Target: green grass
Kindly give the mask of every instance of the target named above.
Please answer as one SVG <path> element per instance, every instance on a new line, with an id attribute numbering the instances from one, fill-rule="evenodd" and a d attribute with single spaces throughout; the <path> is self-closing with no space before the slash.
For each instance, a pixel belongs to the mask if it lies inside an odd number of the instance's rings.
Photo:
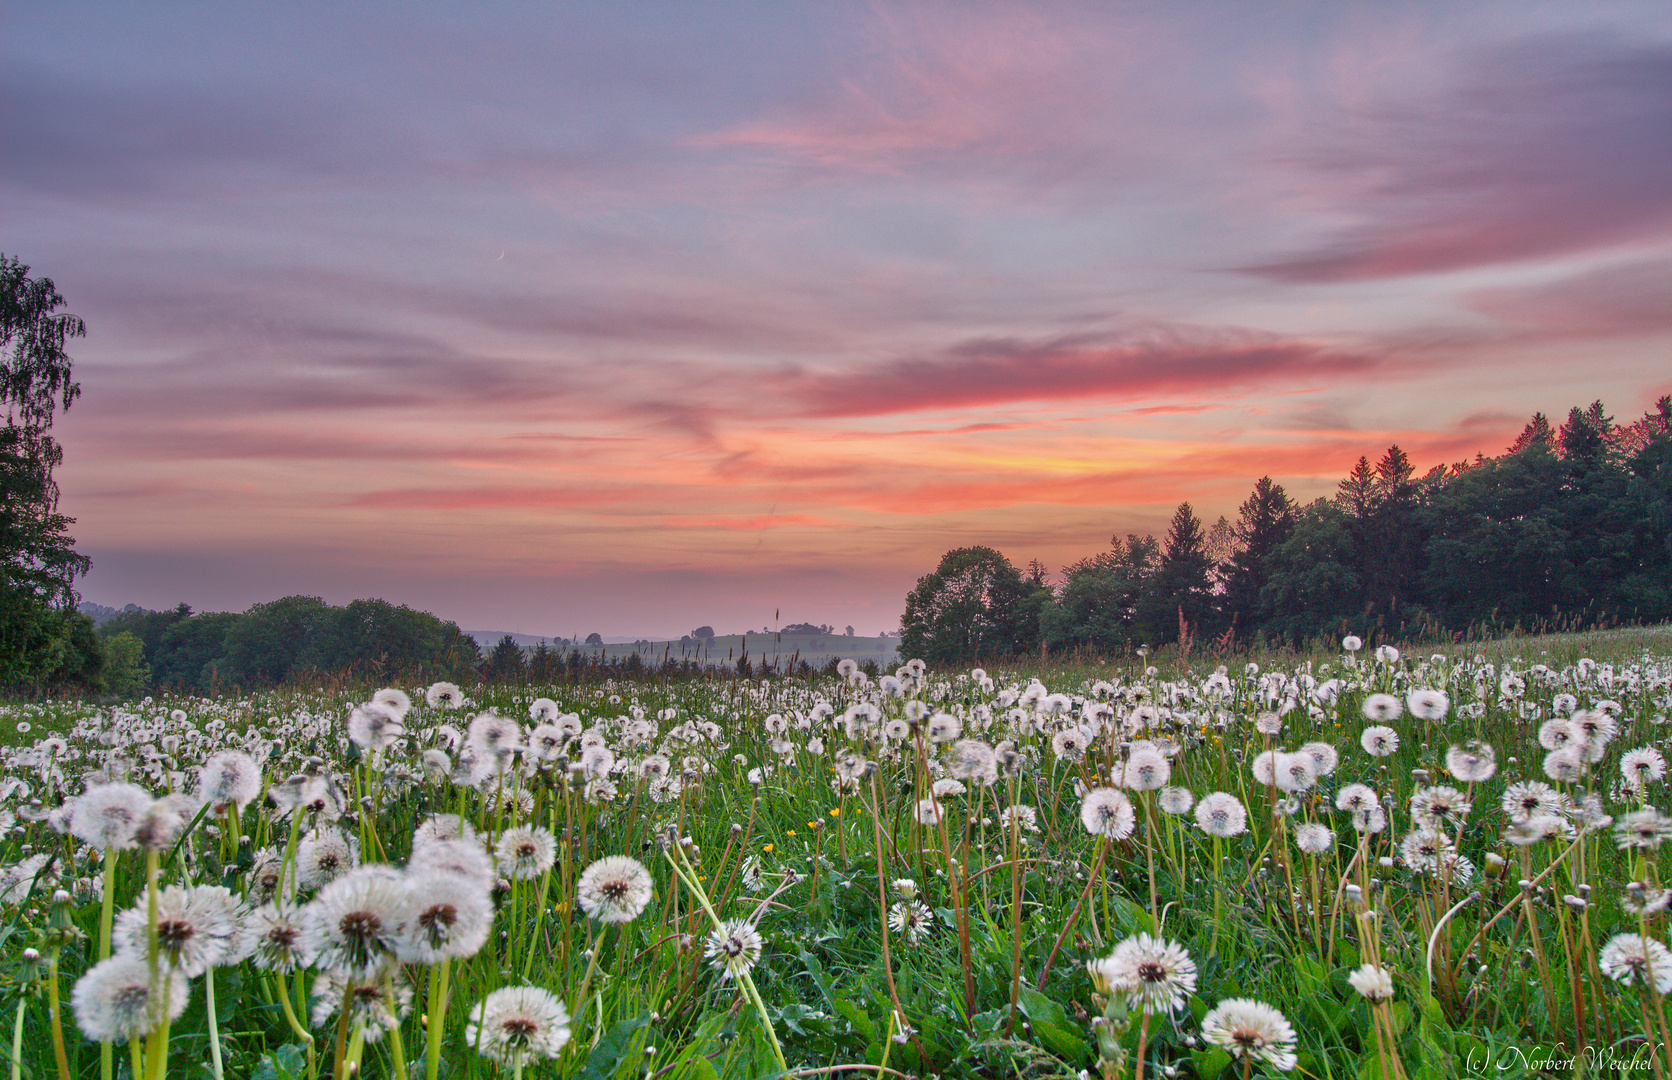
<path id="1" fill-rule="evenodd" d="M 496 1069 L 463 1043 L 467 1013 L 494 988 L 528 982 L 557 992 L 576 1015 L 565 1056 L 527 1067 L 528 1076 L 763 1076 L 778 1071 L 773 1035 L 792 1070 L 868 1064 L 912 1075 L 1068 1077 L 1099 1070 L 1100 1000 L 1084 964 L 1162 917 L 1161 933 L 1190 951 L 1199 975 L 1184 1011 L 1148 1025 L 1145 1075 L 1240 1076 L 1240 1068 L 1201 1040 L 1201 1019 L 1226 998 L 1254 997 L 1281 1009 L 1297 1031 L 1300 1070 L 1317 1077 L 1380 1076 L 1370 1009 L 1345 978 L 1366 957 L 1354 910 L 1337 897 L 1358 839 L 1331 799 L 1344 784 L 1361 781 L 1392 797 L 1391 826 L 1369 850 L 1384 959 L 1397 988 L 1388 1012 L 1393 1048 L 1410 1077 L 1462 1076 L 1467 1061 L 1537 1043 L 1630 1048 L 1645 1028 L 1640 998 L 1591 970 L 1594 949 L 1638 924 L 1620 908 L 1626 881 L 1656 875 L 1651 852 L 1636 864 L 1603 828 L 1571 848 L 1525 916 L 1515 881 L 1545 869 L 1567 845 L 1508 846 L 1498 797 L 1510 781 L 1543 778 L 1533 705 L 1546 717 L 1558 692 L 1621 704 L 1620 733 L 1574 793 L 1596 792 L 1616 818 L 1637 803 L 1618 787 L 1620 754 L 1636 746 L 1664 746 L 1672 638 L 1664 627 L 1414 648 L 1396 665 L 1345 666 L 1339 652 L 1227 657 L 1232 695 L 1213 702 L 1199 697 L 1215 658 L 1149 657 L 1155 670 L 1094 660 L 990 669 L 992 692 L 958 672 L 934 673 L 896 698 L 834 680 L 781 679 L 533 688 L 486 687 L 462 714 L 415 708 L 409 744 L 370 762 L 349 749 L 343 722 L 359 695 L 286 692 L 217 701 L 160 699 L 115 710 L 71 703 L 8 706 L 0 719 L 15 787 L 5 805 L 19 817 L 0 850 L 4 866 L 45 851 L 58 856 L 71 902 L 55 906 L 48 890 L 2 907 L 8 1018 L 23 1001 L 23 1075 L 55 1076 L 41 965 L 21 962 L 22 948 L 59 946 L 63 998 L 90 962 L 100 908 L 88 885 L 98 868 L 90 852 L 33 818 L 81 790 L 81 774 L 119 751 L 149 791 L 185 786 L 204 755 L 253 733 L 274 740 L 269 784 L 319 755 L 371 800 L 347 828 L 368 860 L 405 864 L 416 825 L 433 812 L 461 810 L 489 835 L 521 818 L 566 838 L 545 894 L 536 880 L 496 896 L 495 930 L 486 949 L 454 967 L 443 1025 L 445 1075 L 488 1076 Z M 946 800 L 947 833 L 912 822 L 935 748 L 907 740 L 891 755 L 822 722 L 795 730 L 822 696 L 835 710 L 874 698 L 885 719 L 903 717 L 910 701 L 965 715 L 986 706 L 1005 724 L 995 695 L 1036 675 L 1052 690 L 1086 698 L 1102 680 L 1174 709 L 1159 734 L 1182 743 L 1171 781 L 1195 792 L 1230 791 L 1248 808 L 1251 833 L 1225 841 L 1217 875 L 1212 842 L 1190 818 L 1140 812 L 1132 838 L 1110 845 L 1098 874 L 1098 841 L 1081 825 L 1075 784 L 1105 784 L 1122 740 L 1102 735 L 1083 763 L 1056 761 L 1045 732 L 986 731 L 990 743 L 1013 737 L 1026 761 L 1018 775 Z M 489 792 L 404 777 L 438 726 L 488 708 L 522 718 L 536 696 L 549 696 L 605 734 L 622 762 L 643 757 L 623 736 L 634 709 L 659 720 L 659 743 L 688 719 L 719 724 L 721 743 L 670 746 L 675 769 L 697 773 L 674 799 L 653 802 L 647 785 L 624 773 L 610 805 L 590 805 L 546 768 L 513 782 L 534 804 L 507 817 Z M 1444 784 L 1446 750 L 1473 738 L 1497 748 L 1498 775 L 1474 788 L 1459 850 L 1478 870 L 1467 886 L 1374 863 L 1408 834 L 1415 769 Z M 1282 827 L 1247 763 L 1268 744 L 1251 721 L 1265 710 L 1260 674 L 1347 679 L 1334 705 L 1291 710 L 1273 746 L 1328 741 L 1342 761 Z M 225 1076 L 306 1076 L 306 1057 L 277 1004 L 278 988 L 246 962 L 216 972 Z M 702 956 L 708 918 L 662 852 L 669 830 L 694 844 L 689 858 L 722 919 L 755 919 L 766 946 L 754 973 L 766 1018 Z M 573 878 L 593 859 L 623 853 L 643 860 L 657 882 L 652 907 L 626 927 L 601 928 L 574 909 Z M 1443 686 L 1454 706 L 1444 721 L 1399 718 L 1400 751 L 1378 760 L 1358 748 L 1366 695 Z M 247 889 L 249 860 L 211 815 L 180 848 L 163 880 Z M 920 945 L 888 933 L 893 985 L 884 966 L 879 876 L 889 907 L 903 899 L 892 882 L 912 877 L 936 920 Z M 169 1076 L 209 1074 L 203 979 L 170 1035 Z M 1016 866 L 995 811 L 1014 802 L 1035 807 L 1041 832 L 1023 837 Z M 418 1001 L 401 1028 L 405 1060 L 421 1058 L 428 972 L 410 969 Z M 854 792 L 832 787 L 835 754 L 854 746 L 879 766 Z M 80 1041 L 68 1007 L 63 1018 L 72 1076 L 99 1076 L 98 1047 Z M 1332 825 L 1336 843 L 1316 858 L 1296 850 L 1293 826 L 1308 818 Z M 253 851 L 288 839 L 271 806 L 244 815 Z M 118 907 L 143 895 L 143 858 L 128 852 L 118 862 Z M 1506 665 L 1525 676 L 1539 663 L 1553 670 L 1516 700 L 1502 700 L 1496 682 Z M 794 761 L 779 760 L 764 724 L 774 713 L 789 718 Z M 31 755 L 49 732 L 68 742 L 56 776 Z M 364 1075 L 391 1075 L 392 1039 L 366 1047 Z M 1120 1047 L 1131 1076 L 1142 1025 L 1135 1021 L 1103 1048 Z M 1582 656 L 1616 669 L 1609 683 L 1572 670 Z M 588 947 L 598 949 L 599 971 L 578 1001 Z M 1583 913 L 1561 902 L 1584 884 L 1592 901 Z M 1146 836 L 1155 851 L 1156 911 L 1151 908 Z M 1500 877 L 1485 875 L 1489 852 L 1509 860 Z M 1010 1011 L 1017 938 L 1022 992 Z M 1655 783 L 1647 801 L 1665 810 L 1665 786 Z M 157 729 L 122 747 L 136 724 Z M 1466 900 L 1435 935 L 1436 918 Z M 1429 937 L 1438 961 L 1426 978 Z M 914 1031 L 895 1041 L 901 1015 Z"/>

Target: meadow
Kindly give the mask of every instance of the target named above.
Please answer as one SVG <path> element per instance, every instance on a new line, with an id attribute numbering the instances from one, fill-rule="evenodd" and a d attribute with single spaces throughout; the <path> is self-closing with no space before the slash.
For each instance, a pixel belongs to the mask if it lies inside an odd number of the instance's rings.
<path id="1" fill-rule="evenodd" d="M 1672 696 L 1672 634 L 1663 628 L 1405 649 L 1357 647 L 1290 653 L 929 670 L 915 663 L 880 673 L 548 686 L 418 686 L 4 706 L 0 825 L 1 1040 L 13 1078 L 620 1077 L 906 1076 L 1447 1078 L 1470 1074 L 1664 1075 L 1672 969 L 1657 849 L 1672 832 L 1664 776 Z"/>

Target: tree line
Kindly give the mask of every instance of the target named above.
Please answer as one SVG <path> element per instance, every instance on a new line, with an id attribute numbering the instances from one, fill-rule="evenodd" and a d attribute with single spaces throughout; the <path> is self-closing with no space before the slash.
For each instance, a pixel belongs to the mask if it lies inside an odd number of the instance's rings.
<path id="1" fill-rule="evenodd" d="M 194 613 L 187 604 L 168 611 L 125 611 L 100 624 L 98 634 L 107 642 L 137 641 L 139 674 L 120 681 L 152 689 L 171 689 L 211 694 L 224 689 L 260 687 L 346 676 L 390 680 L 475 679 L 482 657 L 476 642 L 455 625 L 431 614 L 376 599 L 355 600 L 338 608 L 317 597 L 293 596 L 254 605 L 242 613 Z"/>
<path id="2" fill-rule="evenodd" d="M 1661 397 L 1655 408 L 1631 423 L 1616 424 L 1600 402 L 1573 408 L 1560 428 L 1536 413 L 1504 454 L 1436 467 L 1421 476 L 1397 444 L 1374 463 L 1362 456 L 1331 497 L 1300 505 L 1267 476 L 1257 481 L 1235 520 L 1206 528 L 1188 502 L 1179 504 L 1165 536 L 1114 536 L 1109 548 L 1064 567 L 1057 581 L 1036 561 L 1023 571 L 991 547 L 953 549 L 907 596 L 901 654 L 948 663 L 1067 648 L 1114 656 L 1144 645 L 1213 643 L 1221 651 L 1252 643 L 1299 644 L 1311 638 L 1356 633 L 1369 639 L 1577 627 L 1672 620 L 1672 397 Z"/>

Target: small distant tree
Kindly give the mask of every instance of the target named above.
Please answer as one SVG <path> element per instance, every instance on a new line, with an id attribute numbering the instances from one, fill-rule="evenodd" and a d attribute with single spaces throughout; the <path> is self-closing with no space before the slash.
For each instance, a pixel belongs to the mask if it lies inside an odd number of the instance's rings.
<path id="1" fill-rule="evenodd" d="M 591 646 L 601 646 L 604 644 L 600 633 L 594 632 L 588 635 L 585 640 L 585 644 Z"/>
<path id="2" fill-rule="evenodd" d="M 699 627 L 692 632 L 691 636 L 697 639 L 707 641 L 711 641 L 716 635 L 712 626 L 705 625 Z"/>
<path id="3" fill-rule="evenodd" d="M 851 637 L 855 636 L 855 628 L 851 625 L 846 625 L 844 632 L 844 636 Z"/>
<path id="4" fill-rule="evenodd" d="M 561 657 L 555 653 L 546 639 L 541 639 L 531 651 L 528 658 L 528 675 L 531 681 L 542 683 L 553 681 L 557 673 L 557 668 L 561 661 Z"/>
<path id="5" fill-rule="evenodd" d="M 526 660 L 521 648 L 510 633 L 502 636 L 491 651 L 486 661 L 483 674 L 492 681 L 519 681 L 526 677 L 527 671 Z"/>

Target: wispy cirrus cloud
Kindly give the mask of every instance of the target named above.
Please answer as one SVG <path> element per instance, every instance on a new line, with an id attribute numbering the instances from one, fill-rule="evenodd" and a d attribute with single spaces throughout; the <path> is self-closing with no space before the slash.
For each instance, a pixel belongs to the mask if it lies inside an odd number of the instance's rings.
<path id="1" fill-rule="evenodd" d="M 1042 340 L 976 339 L 957 344 L 931 356 L 899 359 L 830 374 L 798 372 L 777 379 L 784 395 L 799 401 L 808 415 L 825 417 L 879 415 L 938 409 L 990 407 L 1030 401 L 1070 401 L 1088 398 L 1134 402 L 1150 396 L 1184 396 L 1188 408 L 1203 396 L 1221 397 L 1257 387 L 1265 389 L 1367 376 L 1380 367 L 1384 358 L 1326 342 L 1243 330 L 1168 327 L 1122 338 L 1089 334 L 1066 335 Z"/>
<path id="2" fill-rule="evenodd" d="M 1470 308 L 1517 326 L 1533 329 L 1544 340 L 1554 335 L 1602 338 L 1654 335 L 1672 330 L 1672 258 L 1655 258 L 1605 266 L 1536 285 L 1487 287 L 1469 292 L 1464 299 Z"/>
<path id="3" fill-rule="evenodd" d="M 1672 88 L 1672 45 L 1588 32 L 1528 38 L 1514 45 L 1477 48 L 1449 88 L 1405 106 L 1377 103 L 1359 107 L 1349 124 L 1333 126 L 1328 143 L 1294 158 L 1303 171 L 1351 194 L 1337 212 L 1361 219 L 1316 246 L 1241 268 L 1248 273 L 1284 283 L 1346 282 L 1443 272 L 1548 257 L 1667 236 L 1672 227 Z"/>

